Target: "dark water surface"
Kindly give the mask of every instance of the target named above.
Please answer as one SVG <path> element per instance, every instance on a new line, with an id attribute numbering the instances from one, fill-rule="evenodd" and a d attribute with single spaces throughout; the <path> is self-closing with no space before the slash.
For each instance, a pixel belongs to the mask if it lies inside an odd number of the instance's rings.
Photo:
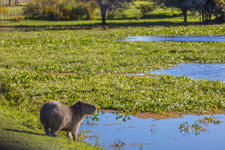
<path id="1" fill-rule="evenodd" d="M 86 135 L 89 135 L 87 142 L 93 145 L 98 144 L 106 149 L 124 149 L 135 150 L 139 149 L 148 150 L 152 149 L 155 150 L 201 150 L 210 150 L 214 149 L 219 150 L 224 150 L 225 138 L 225 114 L 213 115 L 203 115 L 199 116 L 193 115 L 182 115 L 183 118 L 175 118 L 167 119 L 155 120 L 151 118 L 147 119 L 143 119 L 130 115 L 130 120 L 123 121 L 123 119 L 116 119 L 118 116 L 118 114 L 109 113 L 105 113 L 99 112 L 98 121 L 94 121 L 90 118 L 84 119 L 83 123 L 80 128 L 80 130 L 87 130 Z M 201 123 L 199 119 L 203 120 L 207 117 L 214 118 L 214 122 L 221 122 L 219 123 Z M 183 130 L 179 129 L 181 124 L 185 124 L 187 121 L 186 125 L 191 126 L 187 130 Z M 192 124 L 199 125 L 201 128 L 201 130 L 196 131 L 192 128 Z M 95 133 L 92 132 L 94 129 Z"/>
<path id="2" fill-rule="evenodd" d="M 176 36 L 170 37 L 154 36 L 129 36 L 128 38 L 127 36 L 125 41 L 166 41 L 183 42 L 224 42 L 225 40 L 225 36 Z"/>
<path id="3" fill-rule="evenodd" d="M 151 71 L 150 74 L 164 75 L 181 76 L 186 76 L 193 79 L 200 80 L 219 80 L 225 82 L 225 64 L 223 63 L 207 64 L 193 63 L 189 64 L 183 63 L 185 64 L 180 64 L 170 69 L 162 70 Z"/>

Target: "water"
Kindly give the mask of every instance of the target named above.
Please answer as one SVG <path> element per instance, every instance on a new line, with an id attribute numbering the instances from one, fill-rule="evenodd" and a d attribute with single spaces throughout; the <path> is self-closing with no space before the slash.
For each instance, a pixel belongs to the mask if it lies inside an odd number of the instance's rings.
<path id="1" fill-rule="evenodd" d="M 130 120 L 123 121 L 123 119 L 116 119 L 118 116 L 118 114 L 109 113 L 105 113 L 99 112 L 99 121 L 94 121 L 90 118 L 84 119 L 83 123 L 80 128 L 80 130 L 94 131 L 97 133 L 89 132 L 85 133 L 88 135 L 94 136 L 96 137 L 88 137 L 88 143 L 93 144 L 98 144 L 106 149 L 124 149 L 135 150 L 140 149 L 147 150 L 151 149 L 164 150 L 170 149 L 177 150 L 183 149 L 184 150 L 197 150 L 201 149 L 208 150 L 215 149 L 220 150 L 224 150 L 225 126 L 225 114 L 213 115 L 213 117 L 210 115 L 203 115 L 199 116 L 193 115 L 185 115 L 179 116 L 183 118 L 176 118 L 156 120 L 151 118 L 143 119 L 130 115 Z M 194 131 L 194 129 L 190 129 L 189 133 L 182 132 L 179 128 L 181 123 L 182 124 L 186 122 L 189 125 L 196 123 L 202 127 L 202 129 L 198 131 Z M 205 124 L 198 121 L 200 119 L 204 120 L 206 116 L 211 117 L 216 121 L 223 122 L 216 124 L 211 123 Z"/>
<path id="2" fill-rule="evenodd" d="M 197 150 L 201 149 L 208 150 L 215 149 L 220 150 L 224 150 L 225 128 L 225 114 L 213 115 L 190 115 L 172 116 L 175 118 L 156 120 L 144 115 L 127 116 L 125 123 L 119 114 L 107 113 L 99 112 L 98 121 L 92 121 L 92 118 L 85 119 L 82 124 L 80 130 L 85 130 L 90 132 L 84 133 L 90 136 L 88 138 L 88 143 L 94 145 L 96 144 L 101 146 L 106 149 L 124 149 L 135 150 L 140 149 L 147 150 L 151 149 L 164 150 L 170 149 L 175 150 Z M 213 64 L 207 64 L 194 63 L 190 64 L 180 64 L 173 68 L 165 70 L 152 71 L 151 74 L 156 74 L 158 75 L 167 74 L 175 76 L 186 76 L 198 80 L 205 79 L 225 81 L 225 64 L 221 63 Z M 210 122 L 205 124 L 199 121 L 199 119 L 203 120 L 207 117 L 212 117 L 215 123 Z M 186 129 L 181 130 L 179 126 L 183 124 Z M 195 130 L 195 127 L 200 127 L 200 130 Z M 186 128 L 188 124 L 190 128 Z M 151 117 L 156 117 L 153 114 Z M 157 116 L 162 116 L 163 114 Z M 95 131 L 94 133 L 90 131 Z"/>
<path id="3" fill-rule="evenodd" d="M 166 41 L 183 42 L 224 42 L 225 40 L 225 36 L 178 36 L 170 37 L 154 36 L 129 36 L 128 38 L 127 36 L 125 41 Z"/>
<path id="4" fill-rule="evenodd" d="M 223 63 L 207 64 L 193 63 L 189 64 L 183 63 L 184 64 L 180 64 L 170 69 L 152 71 L 149 73 L 159 75 L 164 75 L 181 76 L 186 76 L 193 79 L 200 80 L 219 80 L 225 82 L 225 64 Z"/>

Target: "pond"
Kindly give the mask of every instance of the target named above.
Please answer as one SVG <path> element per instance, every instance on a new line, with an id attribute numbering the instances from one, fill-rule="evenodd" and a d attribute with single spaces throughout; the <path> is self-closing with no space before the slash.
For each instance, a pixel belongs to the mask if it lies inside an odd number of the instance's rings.
<path id="1" fill-rule="evenodd" d="M 175 36 L 171 37 L 155 36 L 130 36 L 125 38 L 127 39 L 123 41 L 166 41 L 183 42 L 224 42 L 225 40 L 225 36 Z"/>
<path id="2" fill-rule="evenodd" d="M 193 79 L 200 80 L 219 80 L 225 82 L 225 64 L 223 63 L 208 64 L 194 63 L 182 63 L 184 64 L 180 64 L 170 69 L 160 70 L 152 71 L 148 73 L 159 75 L 164 75 L 181 76 L 186 76 Z"/>
<path id="3" fill-rule="evenodd" d="M 123 116 L 119 113 L 99 112 L 98 118 L 94 117 L 86 118 L 81 126 L 82 133 L 87 136 L 87 142 L 93 145 L 99 145 L 106 149 L 125 149 L 134 150 L 141 149 L 145 150 L 154 149 L 160 150 L 166 149 L 181 150 L 179 149 L 190 150 L 195 150 L 202 149 L 209 150 L 213 149 L 224 150 L 225 129 L 225 114 L 211 115 L 173 115 L 169 114 L 166 118 L 165 114 L 160 114 L 156 115 L 148 113 L 141 114 L 127 115 Z M 225 81 L 225 64 L 223 63 L 208 64 L 192 63 L 185 64 L 180 64 L 170 69 L 152 71 L 148 73 L 160 75 L 167 74 L 175 76 L 186 76 L 198 80 L 216 80 Z M 144 74 L 134 74 L 137 75 L 146 75 Z M 162 117 L 164 118 L 157 118 Z"/>
<path id="4" fill-rule="evenodd" d="M 125 149 L 134 150 L 141 149 L 146 150 L 153 149 L 162 150 L 160 149 L 187 150 L 196 150 L 203 149 L 208 150 L 215 149 L 220 150 L 224 150 L 225 128 L 225 114 L 211 115 L 182 115 L 174 116 L 174 118 L 157 120 L 155 119 L 140 115 L 132 115 L 126 116 L 126 122 L 124 118 L 120 118 L 120 114 L 114 113 L 107 113 L 99 112 L 98 119 L 92 120 L 94 118 L 90 115 L 89 118 L 84 119 L 83 123 L 80 128 L 81 133 L 85 133 L 87 136 L 87 142 L 93 145 L 99 145 L 106 149 Z"/>

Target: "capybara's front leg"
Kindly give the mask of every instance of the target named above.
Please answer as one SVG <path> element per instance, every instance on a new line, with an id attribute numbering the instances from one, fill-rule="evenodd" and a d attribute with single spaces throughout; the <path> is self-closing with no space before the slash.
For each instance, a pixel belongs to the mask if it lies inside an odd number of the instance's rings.
<path id="1" fill-rule="evenodd" d="M 76 142 L 78 138 L 77 133 L 78 135 L 78 126 L 76 126 L 72 128 L 72 133 L 74 137 L 74 139 Z"/>

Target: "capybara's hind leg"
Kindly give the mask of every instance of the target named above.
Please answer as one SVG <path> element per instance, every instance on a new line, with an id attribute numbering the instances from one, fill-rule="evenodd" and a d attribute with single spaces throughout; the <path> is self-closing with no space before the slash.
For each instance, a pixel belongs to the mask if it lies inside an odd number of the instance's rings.
<path id="1" fill-rule="evenodd" d="M 44 128 L 46 135 L 50 136 L 49 129 L 48 127 L 44 125 Z"/>
<path id="2" fill-rule="evenodd" d="M 68 137 L 71 139 L 69 140 L 73 140 L 72 133 L 73 132 L 70 131 L 66 132 Z"/>
<path id="3" fill-rule="evenodd" d="M 60 128 L 60 124 L 55 126 L 52 128 L 51 127 L 50 134 L 52 137 L 56 137 L 55 133 L 60 130 L 61 126 Z"/>

